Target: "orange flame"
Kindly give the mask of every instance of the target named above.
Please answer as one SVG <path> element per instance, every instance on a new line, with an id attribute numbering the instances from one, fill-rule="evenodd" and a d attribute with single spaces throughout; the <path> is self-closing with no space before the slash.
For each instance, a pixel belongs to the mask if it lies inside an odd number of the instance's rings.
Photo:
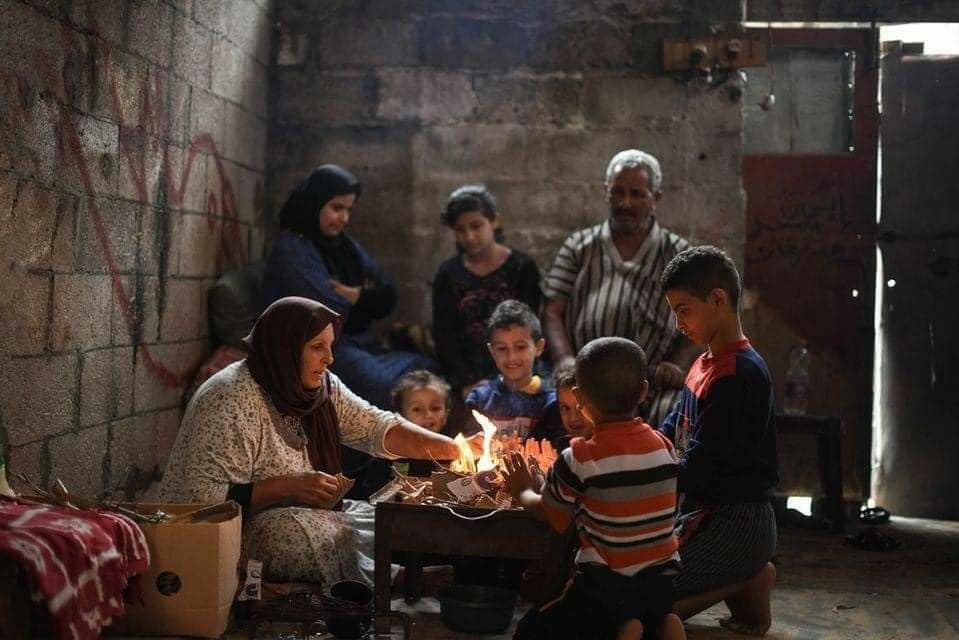
<path id="1" fill-rule="evenodd" d="M 459 456 L 457 460 L 452 461 L 450 468 L 451 471 L 462 473 L 475 473 L 477 470 L 472 450 L 461 432 L 453 439 L 459 450 Z"/>
<path id="2" fill-rule="evenodd" d="M 475 420 L 479 423 L 483 430 L 484 437 L 483 444 L 483 452 L 476 468 L 480 471 L 492 470 L 496 466 L 491 457 L 491 441 L 497 429 L 496 425 L 484 415 L 473 409 L 472 414 Z"/>

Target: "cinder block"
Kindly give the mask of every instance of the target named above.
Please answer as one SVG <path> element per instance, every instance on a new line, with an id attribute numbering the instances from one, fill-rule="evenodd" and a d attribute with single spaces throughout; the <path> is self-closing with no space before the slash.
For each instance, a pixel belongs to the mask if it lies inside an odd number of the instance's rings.
<path id="1" fill-rule="evenodd" d="M 123 37 L 123 26 L 124 0 L 74 0 L 70 6 L 70 19 L 72 23 L 82 28 L 93 31 L 95 35 L 105 40 L 114 46 L 121 46 Z"/>
<path id="2" fill-rule="evenodd" d="M 69 193 L 61 193 L 59 200 L 57 215 L 51 241 L 51 253 L 50 266 L 52 270 L 59 272 L 66 272 L 73 271 L 76 261 L 75 256 L 77 248 L 77 224 L 81 206 L 81 198 Z"/>
<path id="3" fill-rule="evenodd" d="M 425 129 L 413 138 L 411 153 L 414 166 L 429 168 L 428 172 L 433 176 L 446 180 L 469 182 L 529 175 L 532 161 L 540 164 L 541 158 L 531 158 L 527 128 L 515 125 L 499 125 L 471 124 L 454 126 L 438 126 Z"/>
<path id="4" fill-rule="evenodd" d="M 117 121 L 126 139 L 137 134 L 135 130 L 145 113 L 145 100 L 152 91 L 152 76 L 149 63 L 135 56 L 128 54 L 121 50 L 111 51 L 110 61 L 106 61 L 100 74 L 103 83 L 98 91 L 101 96 L 97 104 L 101 106 L 96 115 Z"/>
<path id="5" fill-rule="evenodd" d="M 76 193 L 87 195 L 99 195 L 114 196 L 118 195 L 119 177 L 119 129 L 115 123 L 84 115 L 72 114 L 66 116 L 69 121 L 63 133 L 69 138 L 75 135 L 81 152 L 80 158 L 75 155 L 73 145 L 67 144 L 69 161 L 62 164 L 62 176 L 60 180 L 64 187 Z"/>
<path id="6" fill-rule="evenodd" d="M 196 20 L 208 28 L 215 32 L 223 35 L 227 35 L 230 5 L 222 0 L 194 0 L 194 16 Z"/>
<path id="7" fill-rule="evenodd" d="M 565 237 L 574 230 L 594 224 L 606 215 L 606 201 L 584 184 L 550 183 L 520 183 L 515 185 L 495 186 L 504 227 L 508 235 L 513 228 L 548 228 L 556 231 Z"/>
<path id="8" fill-rule="evenodd" d="M 210 156 L 206 158 L 207 164 L 206 205 L 205 212 L 216 222 L 223 218 L 235 218 L 238 205 L 238 196 L 237 181 L 239 177 L 239 167 L 235 164 L 222 157 Z"/>
<path id="9" fill-rule="evenodd" d="M 127 49 L 140 55 L 163 67 L 171 67 L 173 9 L 169 5 L 159 0 L 141 0 L 129 4 L 129 27 Z"/>
<path id="10" fill-rule="evenodd" d="M 661 130 L 646 128 L 637 126 L 633 128 L 574 131 L 558 131 L 545 138 L 542 158 L 547 174 L 554 180 L 561 182 L 571 182 L 602 187 L 605 182 L 605 173 L 609 160 L 620 151 L 631 148 L 641 149 L 653 154 L 663 162 L 665 158 L 677 154 L 684 143 L 677 134 L 681 128 Z M 668 170 L 664 167 L 664 177 Z M 675 166 L 670 162 L 668 166 Z"/>
<path id="11" fill-rule="evenodd" d="M 631 34 L 627 25 L 622 21 L 581 20 L 583 21 L 555 22 L 541 25 L 533 34 L 532 50 L 530 54 L 530 65 L 538 69 L 573 70 L 598 69 L 627 69 L 633 66 L 630 44 Z"/>
<path id="12" fill-rule="evenodd" d="M 178 397 L 182 398 L 183 393 L 192 382 L 194 376 L 210 353 L 209 341 L 206 338 L 182 343 L 179 347 L 177 358 L 178 365 L 177 370 L 183 383 Z M 206 310 L 204 307 L 202 322 L 207 326 Z"/>
<path id="13" fill-rule="evenodd" d="M 104 423 L 119 416 L 126 416 L 132 414 L 132 405 L 134 376 L 132 347 L 98 349 L 81 354 L 81 382 L 79 419 L 81 427 Z"/>
<path id="14" fill-rule="evenodd" d="M 478 76 L 474 81 L 478 103 L 476 118 L 484 123 L 516 123 L 543 126 L 578 127 L 583 125 L 583 80 L 577 77 L 545 78 L 516 77 L 496 75 Z"/>
<path id="15" fill-rule="evenodd" d="M 165 292 L 164 307 L 161 317 L 160 334 L 163 341 L 178 341 L 198 338 L 201 332 L 201 320 L 205 317 L 202 305 L 202 281 L 194 280 L 183 280 L 171 277 L 165 280 Z"/>
<path id="16" fill-rule="evenodd" d="M 254 125 L 256 118 L 252 113 L 232 103 L 226 103 L 225 108 L 225 127 L 223 155 L 227 158 L 241 164 L 251 165 L 253 161 L 253 153 Z"/>
<path id="17" fill-rule="evenodd" d="M 311 127 L 278 125 L 274 128 L 275 148 L 282 151 L 273 159 L 272 168 L 280 175 L 299 175 L 301 180 L 307 176 L 311 168 L 324 163 L 335 162 L 347 168 L 366 184 L 378 184 L 380 188 L 396 186 L 407 188 L 412 178 L 410 158 L 410 141 L 417 127 L 405 125 L 383 126 Z"/>
<path id="18" fill-rule="evenodd" d="M 195 22 L 187 15 L 177 14 L 175 18 L 175 27 L 173 39 L 173 65 L 174 73 L 185 81 L 192 85 L 204 88 L 209 88 L 211 79 L 212 35 L 207 28 Z"/>
<path id="19" fill-rule="evenodd" d="M 46 344 L 49 321 L 49 301 L 52 276 L 32 274 L 18 268 L 4 269 L 0 278 L 0 315 L 4 320 L 6 328 L 5 336 L 0 343 L 0 352 L 17 355 L 32 355 L 41 353 Z"/>
<path id="20" fill-rule="evenodd" d="M 28 109 L 29 115 L 20 123 L 17 131 L 19 147 L 11 159 L 13 167 L 19 175 L 25 178 L 31 177 L 47 185 L 62 184 L 76 192 L 80 191 L 80 185 L 75 180 L 71 183 L 65 180 L 64 166 L 60 152 L 62 139 L 60 132 L 61 109 L 51 95 L 39 93 L 45 85 L 35 83 L 27 92 L 28 99 L 31 103 Z"/>
<path id="21" fill-rule="evenodd" d="M 160 202 L 159 193 L 160 175 L 163 169 L 164 157 L 163 149 L 146 140 L 145 137 L 137 135 L 136 140 L 130 139 L 127 149 L 128 153 L 121 154 L 118 158 L 119 175 L 118 184 L 118 191 L 119 197 L 144 203 L 154 204 Z"/>
<path id="22" fill-rule="evenodd" d="M 156 418 L 154 425 L 156 429 L 156 454 L 161 470 L 165 469 L 167 461 L 174 445 L 179 429 L 181 418 L 181 411 L 178 409 L 172 409 L 154 414 Z"/>
<path id="23" fill-rule="evenodd" d="M 178 374 L 179 344 L 150 344 L 139 347 L 135 365 L 134 402 L 135 413 L 173 408 L 177 406 L 180 392 L 180 388 L 167 379 L 166 372 Z"/>
<path id="24" fill-rule="evenodd" d="M 128 276 L 120 278 L 125 299 L 114 291 L 112 309 L 112 344 L 117 345 L 133 345 L 135 336 L 138 344 L 142 342 L 154 342 L 158 339 L 159 327 L 158 296 L 157 298 L 158 282 L 157 276 L 143 276 L 139 277 Z"/>
<path id="25" fill-rule="evenodd" d="M 379 88 L 377 92 L 379 99 L 376 109 L 377 118 L 388 120 L 417 120 L 425 122 L 446 122 L 469 118 L 476 108 L 477 100 L 469 76 L 457 73 L 436 72 L 431 70 L 395 70 L 387 69 L 378 71 Z"/>
<path id="26" fill-rule="evenodd" d="M 48 355 L 25 358 L 4 357 L 0 374 L 3 385 L 0 395 L 0 403 L 10 446 L 16 446 L 67 431 L 73 427 L 76 408 L 75 391 L 77 383 L 77 356 L 72 353 L 64 355 Z"/>
<path id="27" fill-rule="evenodd" d="M 130 273 L 135 269 L 138 246 L 140 240 L 138 218 L 139 205 L 123 201 L 101 198 L 85 198 L 80 201 L 79 211 L 77 268 L 86 272 L 111 273 L 107 255 L 112 259 L 113 268 L 119 273 Z M 98 233 L 97 220 L 103 233 Z M 152 238 L 143 238 L 147 242 L 151 242 Z"/>
<path id="28" fill-rule="evenodd" d="M 257 25 L 254 42 L 252 43 L 253 49 L 248 52 L 259 62 L 264 65 L 270 66 L 271 40 L 273 37 L 273 30 L 271 22 L 271 17 L 274 13 L 272 7 L 268 6 L 269 0 L 252 0 L 258 7 L 259 12 Z"/>
<path id="29" fill-rule="evenodd" d="M 242 103 L 244 98 L 244 87 L 249 78 L 246 74 L 247 68 L 243 51 L 237 47 L 224 37 L 214 38 L 213 45 L 211 72 L 211 89 L 214 94 L 237 103 Z"/>
<path id="30" fill-rule="evenodd" d="M 195 88 L 192 92 L 192 103 L 190 121 L 190 130 L 189 137 L 194 143 L 201 136 L 210 136 L 217 147 L 222 147 L 223 139 L 224 103 L 222 99 L 208 92 Z"/>
<path id="31" fill-rule="evenodd" d="M 372 20 L 365 18 L 356 20 L 327 19 L 319 27 L 319 62 L 323 68 L 367 68 L 373 66 L 412 66 L 420 63 L 416 27 L 412 20 Z"/>
<path id="32" fill-rule="evenodd" d="M 227 37 L 246 53 L 253 55 L 256 51 L 258 35 L 261 31 L 269 29 L 266 13 L 250 0 L 227 0 L 229 19 L 227 23 Z"/>
<path id="33" fill-rule="evenodd" d="M 278 94 L 279 98 L 274 106 L 275 117 L 282 121 L 309 123 L 360 122 L 371 119 L 375 110 L 377 93 L 376 78 L 366 71 L 347 71 L 327 73 L 316 73 L 305 71 L 299 67 L 281 67 L 277 69 L 279 87 Z"/>
<path id="34" fill-rule="evenodd" d="M 672 77 L 641 77 L 626 75 L 605 75 L 593 74 L 585 79 L 584 110 L 587 123 L 592 126 L 634 126 L 655 118 L 673 118 L 679 121 L 688 113 L 687 88 Z"/>
<path id="35" fill-rule="evenodd" d="M 38 269 L 49 268 L 51 264 L 53 232 L 57 227 L 56 218 L 59 199 L 54 192 L 32 181 L 21 181 L 18 187 L 16 201 L 12 209 L 0 219 L 0 245 L 6 266 L 27 269 L 34 268 Z"/>
<path id="36" fill-rule="evenodd" d="M 120 487 L 124 487 L 131 476 L 151 473 L 154 467 L 160 464 L 157 453 L 157 444 L 159 429 L 160 414 L 153 413 L 133 417 L 113 422 L 110 427 L 110 488 L 114 490 Z"/>
<path id="37" fill-rule="evenodd" d="M 189 133 L 191 102 L 191 86 L 185 82 L 172 77 L 170 81 L 171 103 L 169 113 L 169 126 L 168 135 L 173 144 L 180 146 L 186 144 Z"/>
<path id="38" fill-rule="evenodd" d="M 69 275 L 54 275 L 53 307 L 51 337 L 51 347 L 55 352 L 77 347 L 85 348 L 109 345 L 111 340 L 111 315 L 110 302 L 112 294 L 111 275 L 79 274 Z"/>
<path id="39" fill-rule="evenodd" d="M 431 66 L 450 68 L 506 69 L 528 64 L 530 58 L 531 32 L 516 22 L 508 20 L 485 20 L 472 18 L 443 16 L 427 18 L 418 24 L 419 44 L 424 63 Z"/>
<path id="40" fill-rule="evenodd" d="M 184 149 L 171 145 L 167 150 L 167 164 L 168 204 L 170 209 L 201 213 L 206 210 L 206 179 L 207 155 L 198 150 L 188 148 Z"/>
<path id="41" fill-rule="evenodd" d="M 191 214 L 183 214 L 180 220 L 181 229 L 179 257 L 179 265 L 176 273 L 183 276 L 211 276 L 217 273 L 216 267 L 218 246 L 218 236 L 206 216 Z"/>
<path id="42" fill-rule="evenodd" d="M 7 472 L 8 478 L 13 478 L 14 474 L 23 474 L 35 483 L 42 486 L 45 482 L 44 455 L 45 441 L 39 440 L 23 445 L 10 447 L 7 462 Z M 11 484 L 17 486 L 15 481 L 11 480 Z"/>
<path id="43" fill-rule="evenodd" d="M 105 464 L 108 443 L 107 434 L 107 425 L 100 425 L 51 439 L 49 443 L 52 466 L 50 476 L 50 482 L 61 479 L 69 491 L 91 498 L 99 497 L 105 490 Z"/>

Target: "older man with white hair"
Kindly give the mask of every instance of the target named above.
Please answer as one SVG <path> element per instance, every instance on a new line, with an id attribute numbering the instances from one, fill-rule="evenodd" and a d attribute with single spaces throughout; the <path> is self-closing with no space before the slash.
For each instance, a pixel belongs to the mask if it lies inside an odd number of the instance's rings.
<path id="1" fill-rule="evenodd" d="M 662 197 L 662 173 L 658 159 L 644 151 L 629 149 L 618 153 L 611 159 L 606 172 L 606 190 L 610 216 L 600 224 L 574 232 L 565 241 L 546 277 L 544 290 L 547 301 L 544 311 L 545 331 L 556 367 L 571 362 L 576 354 L 589 340 L 601 337 L 616 336 L 632 339 L 645 350 L 650 366 L 651 393 L 642 413 L 645 419 L 655 426 L 669 411 L 684 383 L 686 372 L 700 350 L 678 332 L 660 286 L 660 274 L 671 258 L 690 246 L 686 240 L 659 225 L 654 212 Z"/>

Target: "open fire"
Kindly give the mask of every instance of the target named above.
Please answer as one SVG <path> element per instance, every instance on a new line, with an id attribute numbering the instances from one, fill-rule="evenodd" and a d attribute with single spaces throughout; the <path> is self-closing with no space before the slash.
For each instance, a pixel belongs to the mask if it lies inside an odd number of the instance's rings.
<path id="1" fill-rule="evenodd" d="M 476 460 L 471 448 L 461 432 L 454 439 L 459 449 L 459 457 L 450 464 L 450 471 L 463 474 L 474 474 L 478 472 L 498 470 L 505 455 L 512 451 L 518 451 L 524 454 L 527 460 L 535 461 L 542 471 L 546 471 L 557 458 L 557 452 L 547 440 L 537 441 L 531 438 L 523 442 L 516 437 L 506 437 L 496 438 L 497 427 L 488 417 L 473 409 L 472 415 L 483 430 L 483 449 L 480 458 Z"/>

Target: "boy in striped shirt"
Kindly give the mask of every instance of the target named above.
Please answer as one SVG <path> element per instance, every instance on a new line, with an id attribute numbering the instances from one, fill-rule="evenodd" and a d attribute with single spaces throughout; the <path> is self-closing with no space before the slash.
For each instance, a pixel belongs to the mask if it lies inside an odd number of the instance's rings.
<path id="1" fill-rule="evenodd" d="M 673 578 L 679 566 L 678 546 L 673 527 L 676 505 L 677 459 L 670 442 L 633 413 L 648 391 L 646 356 L 641 348 L 628 339 L 611 337 L 595 339 L 584 346 L 576 358 L 576 386 L 573 391 L 583 414 L 596 428 L 590 439 L 574 438 L 550 470 L 542 487 L 533 479 L 528 462 L 517 454 L 506 460 L 507 488 L 522 505 L 562 532 L 575 523 L 581 545 L 576 557 L 577 572 L 560 598 L 527 614 L 518 626 L 514 640 L 549 638 L 608 638 L 640 640 L 645 628 L 667 640 L 686 638 L 681 621 L 673 613 Z"/>

